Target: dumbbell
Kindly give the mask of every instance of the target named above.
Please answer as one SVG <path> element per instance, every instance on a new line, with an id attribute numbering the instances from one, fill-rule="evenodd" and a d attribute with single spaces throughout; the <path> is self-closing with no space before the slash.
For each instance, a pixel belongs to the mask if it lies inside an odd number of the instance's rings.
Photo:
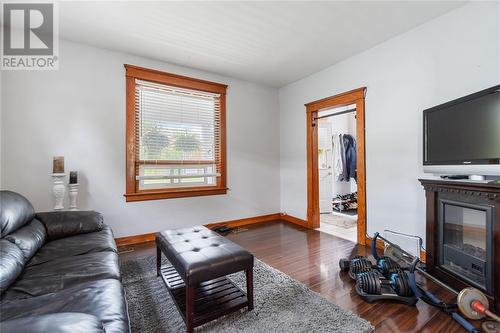
<path id="1" fill-rule="evenodd" d="M 371 261 L 370 261 L 366 258 L 362 256 L 356 256 L 351 260 L 350 260 L 343 258 L 339 260 L 339 266 L 342 271 L 349 271 L 354 274 L 354 275 L 362 272 L 371 271 L 373 265 Z"/>
<path id="2" fill-rule="evenodd" d="M 341 271 L 348 271 L 350 266 L 350 260 L 346 258 L 341 258 L 339 261 L 339 266 Z"/>
<path id="3" fill-rule="evenodd" d="M 370 271 L 359 273 L 356 278 L 356 281 L 360 289 L 364 292 L 368 294 L 372 294 L 383 295 L 383 287 L 387 287 L 391 288 L 395 291 L 397 295 L 404 297 L 409 297 L 413 296 L 413 292 L 410 287 L 408 281 L 406 274 L 403 270 L 399 269 L 393 269 L 389 274 L 389 278 L 384 278 L 378 275 L 377 273 Z"/>
<path id="4" fill-rule="evenodd" d="M 450 314 L 459 324 L 469 332 L 480 332 L 457 312 L 451 311 L 450 313 L 449 306 L 458 306 L 463 315 L 472 319 L 479 319 L 487 316 L 497 322 L 486 322 L 489 324 L 483 326 L 484 332 L 495 332 L 496 324 L 500 322 L 499 317 L 487 309 L 488 301 L 486 297 L 478 290 L 474 288 L 466 288 L 459 293 L 455 289 L 431 275 L 418 266 L 419 258 L 408 253 L 381 236 L 376 232 L 372 240 L 372 252 L 375 258 L 378 258 L 376 251 L 376 240 L 379 238 L 389 245 L 385 248 L 384 254 L 393 256 L 400 260 L 407 262 L 409 265 L 409 279 L 412 280 L 412 284 L 418 297 L 432 305 L 440 307 Z M 416 284 L 414 280 L 415 278 L 414 273 L 416 270 L 426 277 L 441 286 L 447 289 L 458 296 L 456 305 L 444 303 L 430 292 L 423 289 Z"/>
<path id="5" fill-rule="evenodd" d="M 382 271 L 383 275 L 387 278 L 389 278 L 391 273 L 399 269 L 400 269 L 400 265 L 390 257 L 388 256 L 380 256 L 377 260 L 377 265 Z"/>
<path id="6" fill-rule="evenodd" d="M 462 290 L 458 293 L 457 300 L 457 304 L 461 312 L 468 318 L 476 320 L 488 317 L 500 323 L 500 317 L 495 314 L 488 309 L 489 304 L 488 300 L 484 294 L 479 290 L 473 287 L 469 287 Z"/>
<path id="7" fill-rule="evenodd" d="M 348 271 L 348 274 L 351 279 L 356 280 L 356 276 L 360 273 L 373 271 L 374 266 L 371 261 L 366 258 L 362 256 L 355 256 L 352 260 L 344 259 L 340 259 L 339 264 L 342 271 Z"/>

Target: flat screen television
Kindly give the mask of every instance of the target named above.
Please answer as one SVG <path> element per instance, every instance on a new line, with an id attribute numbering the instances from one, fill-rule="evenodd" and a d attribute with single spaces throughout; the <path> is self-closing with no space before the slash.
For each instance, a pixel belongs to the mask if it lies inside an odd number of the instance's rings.
<path id="1" fill-rule="evenodd" d="M 484 175 L 500 175 L 500 85 L 484 90 L 428 109 L 423 111 L 423 156 L 424 172 L 439 174 Z"/>

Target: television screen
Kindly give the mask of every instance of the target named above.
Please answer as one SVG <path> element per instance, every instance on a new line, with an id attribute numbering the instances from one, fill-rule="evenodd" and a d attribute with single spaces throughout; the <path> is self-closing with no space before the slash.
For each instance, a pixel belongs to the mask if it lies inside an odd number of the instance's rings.
<path id="1" fill-rule="evenodd" d="M 424 111 L 424 164 L 429 165 L 464 164 L 500 164 L 500 85 L 483 91 Z"/>

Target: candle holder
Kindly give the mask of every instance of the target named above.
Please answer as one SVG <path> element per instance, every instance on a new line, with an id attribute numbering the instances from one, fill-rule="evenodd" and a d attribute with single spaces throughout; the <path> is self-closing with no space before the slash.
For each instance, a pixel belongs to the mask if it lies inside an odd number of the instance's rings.
<path id="1" fill-rule="evenodd" d="M 54 210 L 63 210 L 64 208 L 63 202 L 64 202 L 65 189 L 65 185 L 64 185 L 66 174 L 64 173 L 54 173 L 52 174 L 53 180 L 53 187 L 52 191 L 54 199 Z"/>
<path id="2" fill-rule="evenodd" d="M 69 190 L 69 200 L 70 198 L 69 209 L 71 211 L 77 211 L 77 202 L 78 188 L 79 184 L 77 183 L 70 184 L 72 183 L 68 184 Z"/>

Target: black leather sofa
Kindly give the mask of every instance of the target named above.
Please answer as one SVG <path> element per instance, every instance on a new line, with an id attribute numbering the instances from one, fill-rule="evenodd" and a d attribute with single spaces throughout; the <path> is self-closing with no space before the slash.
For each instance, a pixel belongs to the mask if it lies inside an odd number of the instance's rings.
<path id="1" fill-rule="evenodd" d="M 90 211 L 67 211 L 36 213 L 29 200 L 14 192 L 0 190 L 0 333 L 44 332 L 61 333 L 130 332 L 124 289 L 121 284 L 117 250 L 111 229 L 103 223 L 102 214 Z"/>

